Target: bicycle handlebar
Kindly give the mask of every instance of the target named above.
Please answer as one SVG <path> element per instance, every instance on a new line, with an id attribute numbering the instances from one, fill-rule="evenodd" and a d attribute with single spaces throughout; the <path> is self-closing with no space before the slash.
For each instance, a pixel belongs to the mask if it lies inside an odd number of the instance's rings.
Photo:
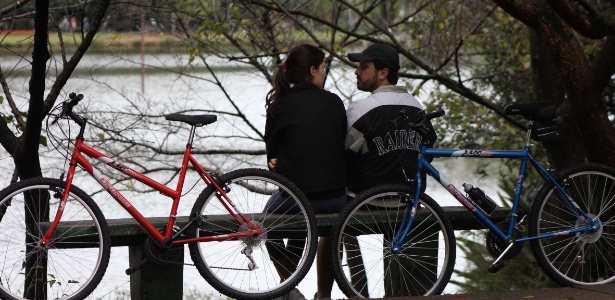
<path id="1" fill-rule="evenodd" d="M 73 92 L 69 94 L 69 99 L 64 101 L 62 104 L 62 109 L 60 114 L 56 115 L 54 119 L 51 124 L 57 123 L 58 119 L 63 118 L 61 117 L 67 116 L 78 124 L 79 124 L 81 128 L 79 136 L 82 136 L 87 119 L 81 117 L 76 114 L 72 111 L 73 107 L 75 106 L 84 98 L 84 94 L 77 94 Z"/>
<path id="2" fill-rule="evenodd" d="M 424 143 L 429 144 L 429 127 L 427 125 L 429 121 L 435 118 L 440 117 L 445 115 L 445 111 L 441 108 L 439 108 L 433 112 L 427 113 L 423 110 L 416 114 L 412 121 L 404 109 L 400 111 L 400 116 L 395 119 L 391 121 L 394 125 L 396 127 L 401 124 L 405 124 L 425 138 L 423 141 Z"/>
<path id="3" fill-rule="evenodd" d="M 69 94 L 69 102 L 66 104 L 71 108 L 78 104 L 78 102 L 82 100 L 84 97 L 84 95 L 82 94 L 77 94 L 73 92 Z"/>
<path id="4" fill-rule="evenodd" d="M 394 124 L 397 125 L 404 122 L 410 126 L 411 128 L 424 126 L 425 123 L 435 118 L 440 117 L 445 115 L 445 111 L 441 108 L 440 108 L 427 114 L 424 110 L 419 112 L 416 116 L 415 120 L 410 120 L 410 118 L 407 114 L 405 109 L 400 111 L 400 116 L 395 119 L 390 121 Z"/>
<path id="5" fill-rule="evenodd" d="M 432 112 L 426 114 L 424 118 L 425 118 L 426 121 L 430 121 L 432 119 L 443 116 L 447 113 L 441 108 L 438 108 L 438 109 Z"/>

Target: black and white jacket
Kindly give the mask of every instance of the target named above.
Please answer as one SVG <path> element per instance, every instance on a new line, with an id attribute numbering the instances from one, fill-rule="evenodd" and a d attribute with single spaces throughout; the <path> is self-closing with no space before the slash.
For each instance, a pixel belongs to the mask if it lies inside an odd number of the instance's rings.
<path id="1" fill-rule="evenodd" d="M 405 127 L 396 127 L 391 121 L 400 116 L 400 111 L 405 110 L 407 115 L 411 117 L 423 109 L 422 105 L 403 87 L 389 85 L 380 87 L 373 92 L 369 97 L 351 103 L 347 109 L 347 117 L 348 129 L 345 140 L 348 181 L 347 186 L 350 192 L 357 193 L 374 186 L 389 183 L 406 183 L 406 176 L 414 179 L 419 146 L 424 138 L 415 131 Z M 429 123 L 429 140 L 432 144 L 437 139 L 434 129 Z"/>

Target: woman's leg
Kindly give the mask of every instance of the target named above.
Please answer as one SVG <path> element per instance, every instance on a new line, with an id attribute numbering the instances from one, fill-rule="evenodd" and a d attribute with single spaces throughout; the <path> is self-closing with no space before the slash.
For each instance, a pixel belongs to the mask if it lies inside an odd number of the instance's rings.
<path id="1" fill-rule="evenodd" d="M 330 237 L 319 237 L 316 260 L 317 266 L 317 290 L 316 299 L 330 299 L 334 280 L 329 249 Z M 345 195 L 333 199 L 321 201 L 311 201 L 310 203 L 313 209 L 316 214 L 337 213 L 342 210 L 347 201 Z"/>
<path id="2" fill-rule="evenodd" d="M 317 253 L 317 290 L 318 290 L 316 298 L 319 299 L 331 299 L 331 293 L 334 282 L 334 277 L 332 272 L 332 268 L 329 250 L 329 245 L 330 237 L 320 237 L 319 239 Z"/>
<path id="3" fill-rule="evenodd" d="M 270 258 L 276 270 L 280 277 L 280 282 L 282 282 L 295 272 L 301 255 L 305 246 L 305 240 L 301 241 L 289 241 L 287 245 L 285 245 L 283 240 L 279 239 L 272 239 L 267 241 L 265 245 L 268 250 Z M 298 208 L 293 207 L 294 202 L 285 201 L 286 199 L 282 193 L 276 192 L 271 197 L 265 207 L 265 212 L 270 213 L 284 212 L 285 213 L 298 211 Z"/>

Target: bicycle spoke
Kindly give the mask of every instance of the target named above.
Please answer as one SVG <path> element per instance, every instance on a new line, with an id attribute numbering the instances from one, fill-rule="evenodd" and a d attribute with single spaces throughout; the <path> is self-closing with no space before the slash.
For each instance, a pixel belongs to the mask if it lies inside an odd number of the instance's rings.
<path id="1" fill-rule="evenodd" d="M 436 212 L 436 203 L 421 198 L 410 229 L 406 235 L 400 237 L 400 249 L 394 251 L 392 241 L 395 235 L 399 235 L 404 228 L 399 228 L 407 205 L 411 205 L 412 201 L 402 201 L 409 193 L 407 187 L 391 185 L 374 188 L 359 195 L 340 214 L 333 229 L 335 241 L 331 254 L 342 252 L 342 258 L 332 261 L 338 284 L 348 297 L 358 296 L 374 298 L 398 296 L 436 295 L 444 288 L 452 272 L 454 263 L 454 238 L 450 224 L 445 222 L 441 211 Z"/>
<path id="2" fill-rule="evenodd" d="M 231 172 L 222 177 L 228 197 L 237 208 L 237 213 L 248 218 L 252 225 L 260 227 L 264 232 L 260 235 L 253 235 L 215 242 L 189 244 L 191 256 L 202 276 L 216 289 L 232 298 L 243 298 L 266 299 L 281 295 L 295 286 L 297 282 L 303 278 L 315 256 L 316 244 L 315 219 L 305 199 L 300 200 L 296 195 L 303 195 L 288 183 L 280 183 L 286 179 L 278 178 L 276 174 L 262 170 L 248 169 Z M 216 197 L 213 190 L 207 190 L 197 199 L 192 212 L 205 217 L 204 225 L 194 232 L 195 236 L 213 236 L 223 234 L 246 232 L 251 230 L 247 224 L 239 225 L 233 222 L 216 221 L 209 222 L 207 219 L 214 214 L 223 219 L 229 213 Z"/>

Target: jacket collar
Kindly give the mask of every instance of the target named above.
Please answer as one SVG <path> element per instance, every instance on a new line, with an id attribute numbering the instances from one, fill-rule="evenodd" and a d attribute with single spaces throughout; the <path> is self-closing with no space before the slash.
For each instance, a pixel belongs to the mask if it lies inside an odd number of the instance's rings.
<path id="1" fill-rule="evenodd" d="M 404 87 L 393 85 L 385 85 L 379 87 L 371 93 L 373 94 L 383 92 L 402 93 L 408 93 L 408 90 Z"/>
<path id="2" fill-rule="evenodd" d="M 293 92 L 297 91 L 315 89 L 320 89 L 312 83 L 301 83 L 299 84 L 293 84 L 290 91 Z"/>

